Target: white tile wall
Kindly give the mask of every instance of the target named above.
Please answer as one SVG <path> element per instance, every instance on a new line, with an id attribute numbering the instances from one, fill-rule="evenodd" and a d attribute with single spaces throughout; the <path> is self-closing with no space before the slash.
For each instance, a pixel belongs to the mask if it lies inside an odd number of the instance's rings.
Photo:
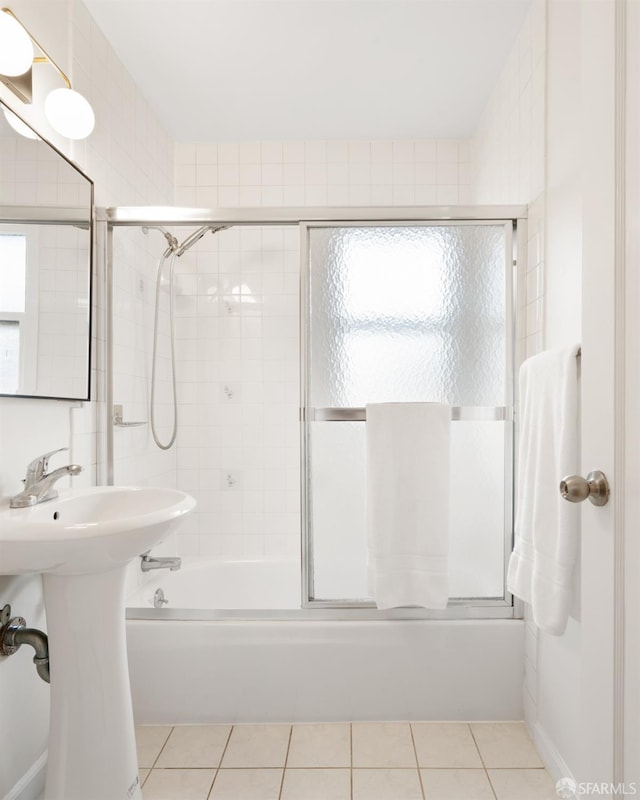
<path id="1" fill-rule="evenodd" d="M 72 0 L 70 16 L 71 76 L 74 87 L 90 99 L 96 115 L 96 128 L 88 139 L 71 144 L 71 156 L 83 167 L 96 183 L 96 202 L 97 206 L 116 205 L 160 204 L 171 202 L 172 197 L 174 164 L 172 139 L 158 121 L 146 100 L 90 15 L 81 0 Z"/>
<path id="2" fill-rule="evenodd" d="M 298 287 L 299 259 L 297 227 L 250 227 L 229 229 L 204 238 L 179 261 L 177 278 L 176 325 L 181 428 L 178 435 L 178 485 L 198 498 L 198 506 L 180 533 L 183 553 L 247 558 L 298 555 L 300 544 L 299 487 L 299 302 Z"/>
<path id="3" fill-rule="evenodd" d="M 471 144 L 474 201 L 478 203 L 528 203 L 539 196 L 544 188 L 545 133 L 546 43 L 546 4 L 544 0 L 533 0 L 529 13 L 486 106 Z"/>
<path id="4" fill-rule="evenodd" d="M 178 443 L 178 485 L 198 498 L 198 507 L 179 534 L 183 553 L 247 558 L 297 555 L 300 547 L 299 362 L 299 240 L 297 228 L 249 227 L 227 230 L 201 240 L 179 263 L 178 327 L 181 422 Z M 470 202 L 469 144 L 463 140 L 349 141 L 194 143 L 176 144 L 176 204 L 187 206 L 277 206 L 461 204 Z"/>
<path id="5" fill-rule="evenodd" d="M 474 178 L 472 192 L 476 203 L 521 203 L 529 205 L 526 271 L 519 271 L 518 313 L 519 321 L 517 329 L 519 352 L 523 359 L 544 350 L 545 226 L 545 151 L 546 35 L 546 3 L 542 0 L 534 0 L 521 31 L 487 105 L 471 145 Z M 525 646 L 526 670 L 524 693 L 525 718 L 531 730 L 537 719 L 537 697 L 538 633 L 527 607 L 525 614 L 527 632 Z"/>
<path id="6" fill-rule="evenodd" d="M 545 202 L 545 101 L 546 79 L 546 7 L 544 0 L 534 0 L 525 22 L 488 102 L 471 143 L 473 184 L 472 193 L 474 202 L 481 204 L 529 204 L 529 223 L 526 274 L 519 276 L 525 285 L 519 295 L 519 310 L 523 324 L 518 327 L 522 357 L 533 355 L 543 348 L 544 228 Z"/>
<path id="7" fill-rule="evenodd" d="M 448 140 L 372 140 L 354 141 L 305 141 L 224 143 L 180 143 L 176 145 L 176 201 L 178 205 L 203 207 L 314 206 L 444 205 L 470 203 L 470 152 L 468 141 Z"/>
<path id="8" fill-rule="evenodd" d="M 176 449 L 162 450 L 153 443 L 150 424 L 150 388 L 156 277 L 160 257 L 166 248 L 166 242 L 157 231 L 151 230 L 146 235 L 138 228 L 119 228 L 114 231 L 113 246 L 114 255 L 113 362 L 113 402 L 122 406 L 124 421 L 147 423 L 138 427 L 114 427 L 114 483 L 124 485 L 175 486 Z M 158 434 L 162 443 L 169 443 L 172 431 L 173 411 L 169 364 L 169 345 L 168 290 L 162 288 L 158 329 L 159 333 L 158 364 L 155 403 Z M 164 275 L 168 275 L 168 265 Z"/>
<path id="9" fill-rule="evenodd" d="M 49 148 L 36 141 L 17 136 L 2 119 L 0 123 L 0 193 L 0 205 L 15 205 L 88 206 L 89 201 L 86 183 L 70 165 Z"/>

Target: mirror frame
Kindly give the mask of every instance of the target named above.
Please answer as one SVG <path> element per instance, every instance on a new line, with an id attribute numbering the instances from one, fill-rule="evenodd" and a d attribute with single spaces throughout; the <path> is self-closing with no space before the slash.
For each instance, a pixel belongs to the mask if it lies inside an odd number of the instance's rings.
<path id="1" fill-rule="evenodd" d="M 4 223 L 13 224 L 68 225 L 78 224 L 89 228 L 88 265 L 88 308 L 87 331 L 87 371 L 86 390 L 82 396 L 70 395 L 54 395 L 19 393 L 0 393 L 0 398 L 26 398 L 67 401 L 91 401 L 93 357 L 94 305 L 95 227 L 95 183 L 81 168 L 4 101 L 0 98 L 0 110 L 5 107 L 32 130 L 39 140 L 50 148 L 87 182 L 90 196 L 89 201 L 88 214 L 80 215 L 79 210 L 84 207 L 46 206 L 4 206 L 0 204 L 0 225 Z"/>

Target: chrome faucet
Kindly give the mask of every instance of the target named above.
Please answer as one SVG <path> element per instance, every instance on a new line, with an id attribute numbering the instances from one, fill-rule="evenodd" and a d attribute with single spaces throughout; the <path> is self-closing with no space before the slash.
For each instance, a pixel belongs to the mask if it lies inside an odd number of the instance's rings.
<path id="1" fill-rule="evenodd" d="M 179 557 L 152 557 L 149 555 L 150 551 L 147 551 L 140 555 L 141 561 L 140 568 L 144 572 L 161 569 L 168 569 L 172 571 L 180 570 L 182 563 L 182 559 Z"/>
<path id="2" fill-rule="evenodd" d="M 75 464 L 65 466 L 57 469 L 50 473 L 47 472 L 49 458 L 57 453 L 68 450 L 68 448 L 60 448 L 60 449 L 49 452 L 35 459 L 28 465 L 23 491 L 11 498 L 10 503 L 10 508 L 23 508 L 33 506 L 49 500 L 54 499 L 58 496 L 58 492 L 53 488 L 56 481 L 68 475 L 74 476 L 83 471 L 83 467 Z"/>

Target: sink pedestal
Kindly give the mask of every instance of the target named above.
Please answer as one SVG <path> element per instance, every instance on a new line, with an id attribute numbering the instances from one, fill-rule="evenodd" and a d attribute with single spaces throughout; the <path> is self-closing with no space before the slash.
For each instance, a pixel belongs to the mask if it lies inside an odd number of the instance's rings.
<path id="1" fill-rule="evenodd" d="M 43 574 L 43 580 L 50 653 L 51 710 L 45 800 L 143 800 L 139 783 L 125 635 L 125 579 L 126 565 L 108 571 L 84 575 Z"/>
<path id="2" fill-rule="evenodd" d="M 8 501 L 0 501 L 0 575 L 42 574 L 49 639 L 51 710 L 45 800 L 141 800 L 125 639 L 125 577 L 127 564 L 177 530 L 186 514 L 194 508 L 196 500 L 179 490 L 166 488 L 101 486 L 60 491 L 59 497 L 27 508 L 11 509 Z"/>

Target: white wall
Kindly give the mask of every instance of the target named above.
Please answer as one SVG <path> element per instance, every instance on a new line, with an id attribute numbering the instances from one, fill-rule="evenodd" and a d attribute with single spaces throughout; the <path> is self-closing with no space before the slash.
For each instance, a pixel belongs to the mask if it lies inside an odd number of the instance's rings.
<path id="1" fill-rule="evenodd" d="M 15 0 L 10 7 L 64 68 L 76 88 L 89 98 L 96 112 L 96 129 L 88 141 L 73 144 L 51 132 L 38 109 L 25 107 L 0 84 L 0 97 L 80 165 L 96 182 L 96 200 L 99 205 L 171 202 L 173 170 L 173 146 L 101 33 L 79 0 Z M 5 498 L 19 491 L 27 463 L 36 455 L 65 445 L 71 451 L 58 457 L 56 464 L 74 462 L 82 464 L 86 470 L 76 481 L 91 485 L 96 479 L 96 439 L 98 400 L 96 393 L 92 403 L 72 404 L 67 402 L 9 398 L 0 398 L 0 498 Z M 42 755 L 46 746 L 48 689 L 36 675 L 29 653 L 23 650 L 9 658 L 0 658 L 0 742 L 0 797 L 13 797 L 13 788 Z M 25 616 L 30 626 L 45 628 L 40 578 L 0 578 L 0 604 L 11 603 L 15 614 Z M 93 345 L 94 355 L 103 340 L 103 329 L 97 324 Z M 94 392 L 97 378 L 94 359 Z"/>
<path id="2" fill-rule="evenodd" d="M 447 140 L 380 140 L 374 141 L 318 140 L 306 141 L 177 144 L 176 154 L 176 203 L 180 205 L 205 207 L 264 206 L 393 205 L 466 204 L 470 198 L 469 148 L 467 141 Z"/>
<path id="3" fill-rule="evenodd" d="M 153 323 L 154 317 L 156 277 L 159 258 L 166 248 L 166 242 L 159 232 L 152 230 L 146 235 L 138 228 L 117 228 L 113 236 L 113 402 L 123 406 L 123 420 L 149 422 Z M 114 427 L 114 484 L 119 485 L 140 485 L 175 486 L 177 457 L 175 446 L 167 451 L 157 448 L 152 439 L 150 424 L 137 427 Z M 171 436 L 173 415 L 169 361 L 168 278 L 168 262 L 165 267 L 158 325 L 159 333 L 158 367 L 155 398 L 156 418 L 161 442 L 167 443 Z"/>
<path id="4" fill-rule="evenodd" d="M 523 203 L 529 205 L 528 235 L 525 272 L 519 257 L 516 332 L 518 362 L 544 350 L 544 317 L 546 280 L 545 237 L 547 211 L 545 190 L 547 61 L 547 0 L 534 0 L 521 31 L 485 109 L 472 143 L 473 198 L 476 203 Z M 526 607 L 525 666 L 523 701 L 526 722 L 532 734 L 538 721 L 539 683 L 539 635 Z"/>
<path id="5" fill-rule="evenodd" d="M 545 283 L 544 249 L 546 212 L 544 187 L 545 183 L 546 25 L 546 0 L 534 0 L 509 57 L 486 106 L 471 144 L 473 203 L 482 204 L 520 203 L 529 205 L 526 274 L 519 274 L 519 320 L 518 337 L 522 357 L 533 355 L 543 349 L 543 298 Z"/>
<path id="6" fill-rule="evenodd" d="M 580 3 L 575 0 L 534 0 L 528 19 L 489 104 L 474 143 L 474 198 L 481 202 L 526 202 L 530 204 L 530 226 L 525 298 L 520 305 L 526 315 L 524 355 L 533 355 L 541 350 L 581 340 L 582 223 L 581 192 L 581 56 Z M 526 720 L 549 767 L 559 777 L 578 773 L 582 765 L 581 744 L 581 683 L 580 564 L 575 575 L 573 607 L 565 635 L 556 638 L 539 632 L 526 609 L 527 624 L 524 703 Z M 529 70 L 529 53 L 535 54 Z"/>
<path id="7" fill-rule="evenodd" d="M 581 341 L 582 242 L 580 123 L 581 119 L 581 73 L 580 2 L 553 0 L 547 4 L 547 73 L 546 150 L 545 322 L 544 335 L 546 348 Z M 554 637 L 540 633 L 538 645 L 538 719 L 536 731 L 561 757 L 570 772 L 580 778 L 581 714 L 580 676 L 581 672 L 580 567 L 578 562 L 575 575 L 573 607 L 564 637 Z"/>

